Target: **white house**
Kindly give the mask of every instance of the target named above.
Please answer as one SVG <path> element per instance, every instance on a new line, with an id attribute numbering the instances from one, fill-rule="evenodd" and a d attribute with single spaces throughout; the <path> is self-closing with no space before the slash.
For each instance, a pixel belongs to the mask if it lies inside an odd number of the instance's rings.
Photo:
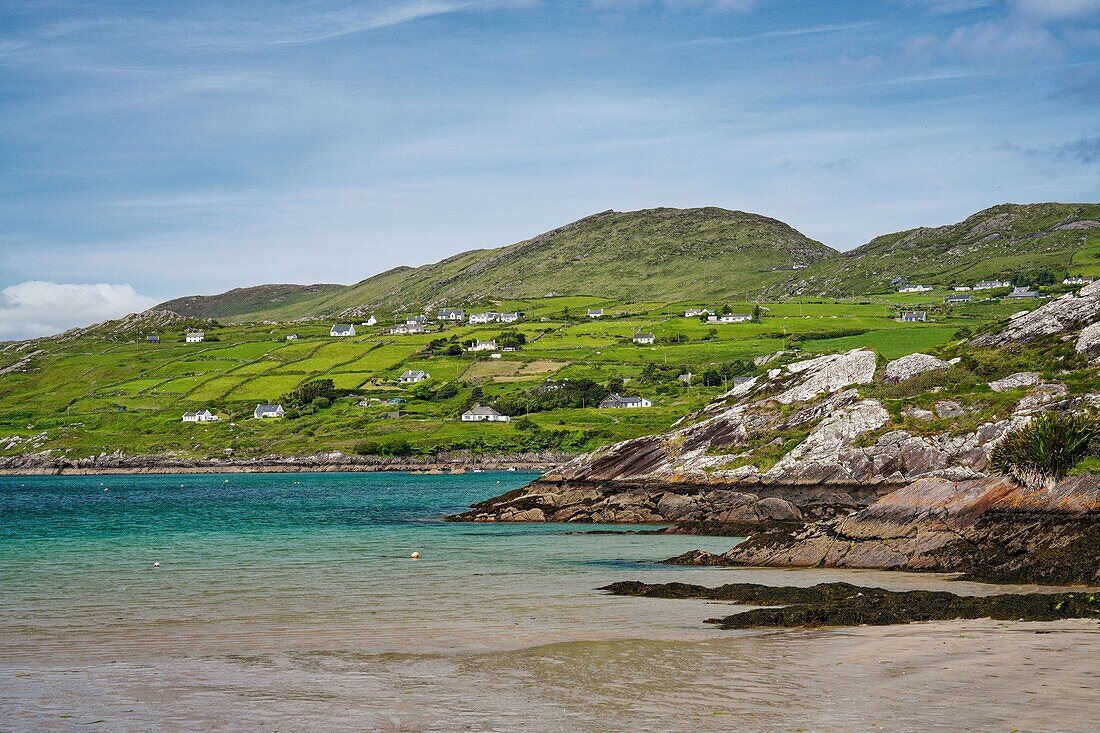
<path id="1" fill-rule="evenodd" d="M 589 308 L 586 315 L 590 318 L 601 318 L 606 314 L 602 308 L 592 309 L 594 308 Z"/>
<path id="2" fill-rule="evenodd" d="M 978 282 L 973 286 L 973 290 L 984 290 L 1011 287 L 1011 283 L 1007 281 L 992 280 L 994 281 L 982 281 Z"/>
<path id="3" fill-rule="evenodd" d="M 1085 285 L 1093 283 L 1093 278 L 1077 277 L 1066 277 L 1062 282 L 1063 285 Z"/>
<path id="4" fill-rule="evenodd" d="M 944 302 L 948 304 L 955 304 L 968 303 L 972 301 L 972 295 L 957 295 L 955 296 L 949 296 L 944 299 Z"/>
<path id="5" fill-rule="evenodd" d="M 499 318 L 500 322 L 505 323 L 514 323 L 520 320 L 523 316 L 523 314 L 519 312 L 512 312 L 508 313 L 501 313 Z"/>
<path id="6" fill-rule="evenodd" d="M 957 292 L 968 292 L 973 289 L 969 286 L 956 286 L 952 289 Z"/>
<path id="7" fill-rule="evenodd" d="M 298 340 L 299 336 L 295 333 L 291 333 L 286 335 L 286 337 L 285 337 L 287 341 Z"/>
<path id="8" fill-rule="evenodd" d="M 464 309 L 443 309 L 438 312 L 437 318 L 438 320 L 448 322 L 461 322 L 465 320 L 466 316 Z"/>
<path id="9" fill-rule="evenodd" d="M 391 335 L 402 335 L 419 334 L 425 332 L 425 328 L 421 325 L 413 323 L 413 324 L 406 323 L 392 327 L 388 330 Z"/>
<path id="10" fill-rule="evenodd" d="M 751 321 L 752 318 L 752 314 L 736 313 L 731 313 L 727 314 L 715 315 L 708 316 L 707 321 L 713 323 L 738 323 Z"/>
<path id="11" fill-rule="evenodd" d="M 285 412 L 281 404 L 257 404 L 254 413 L 254 419 L 271 418 L 281 418 L 285 416 Z"/>
<path id="12" fill-rule="evenodd" d="M 490 311 L 484 313 L 470 314 L 469 319 L 469 323 L 474 324 L 482 324 L 500 321 L 500 313 Z"/>
<path id="13" fill-rule="evenodd" d="M 418 383 L 430 379 L 430 374 L 424 371 L 418 370 L 413 370 L 409 369 L 402 373 L 398 379 L 399 383 L 406 384 Z"/>
<path id="14" fill-rule="evenodd" d="M 684 312 L 684 317 L 689 318 L 704 316 L 712 316 L 716 314 L 712 311 L 704 308 L 689 308 Z"/>
<path id="15" fill-rule="evenodd" d="M 495 339 L 492 339 L 487 341 L 476 340 L 475 343 L 468 347 L 467 351 L 471 352 L 486 351 L 495 351 L 497 348 L 497 343 Z"/>
<path id="16" fill-rule="evenodd" d="M 909 285 L 902 287 L 897 291 L 900 293 L 915 293 L 933 291 L 933 286 L 916 284 L 914 285 Z"/>
<path id="17" fill-rule="evenodd" d="M 613 393 L 599 403 L 599 409 L 622 409 L 651 407 L 653 403 L 649 400 L 643 397 L 624 397 Z"/>
<path id="18" fill-rule="evenodd" d="M 1015 287 L 1012 292 L 1007 295 L 1006 298 L 1021 299 L 1027 299 L 1040 298 L 1042 294 L 1027 287 Z"/>
<path id="19" fill-rule="evenodd" d="M 183 422 L 210 422 L 217 421 L 218 419 L 217 415 L 206 409 L 195 412 L 185 412 L 183 416 Z"/>
<path id="20" fill-rule="evenodd" d="M 927 322 L 927 311 L 914 311 L 912 312 L 902 312 L 900 319 L 903 322 Z"/>
<path id="21" fill-rule="evenodd" d="M 371 315 L 365 323 L 361 324 L 367 326 L 372 326 L 376 325 L 378 321 L 374 315 Z"/>
<path id="22" fill-rule="evenodd" d="M 632 338 L 633 343 L 638 344 L 649 345 L 655 343 L 655 335 L 651 333 L 637 333 Z"/>
<path id="23" fill-rule="evenodd" d="M 196 331 L 191 331 L 186 334 L 185 339 L 187 343 L 199 343 L 204 341 L 205 337 L 205 333 L 201 329 Z"/>
<path id="24" fill-rule="evenodd" d="M 426 316 L 422 315 L 414 315 L 406 317 L 406 325 L 423 325 L 427 324 L 428 320 Z"/>
<path id="25" fill-rule="evenodd" d="M 479 422 L 483 421 L 496 422 L 506 422 L 510 421 L 510 417 L 502 414 L 490 407 L 477 404 L 474 407 L 468 410 L 461 415 L 461 421 L 468 422 Z"/>
<path id="26" fill-rule="evenodd" d="M 346 337 L 355 336 L 356 332 L 354 326 L 350 324 L 336 324 L 331 327 L 330 332 L 330 336 L 335 337 Z"/>

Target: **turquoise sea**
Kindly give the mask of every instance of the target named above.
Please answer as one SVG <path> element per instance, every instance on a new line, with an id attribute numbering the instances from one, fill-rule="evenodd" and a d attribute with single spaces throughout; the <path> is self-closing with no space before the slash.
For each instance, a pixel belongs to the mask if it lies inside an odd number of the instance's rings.
<path id="1" fill-rule="evenodd" d="M 536 524 L 453 524 L 441 518 L 535 478 L 527 473 L 477 473 L 455 476 L 365 474 L 261 474 L 0 478 L 0 731 L 73 730 L 793 730 L 792 717 L 811 723 L 809 730 L 843 730 L 898 707 L 894 730 L 919 730 L 951 718 L 945 706 L 906 707 L 905 696 L 846 711 L 832 704 L 838 692 L 814 677 L 821 657 L 843 663 L 853 642 L 870 654 L 886 632 L 719 632 L 701 622 L 734 611 L 727 605 L 608 597 L 595 588 L 620 579 L 720 583 L 746 580 L 803 584 L 838 578 L 897 587 L 915 586 L 912 578 L 889 573 L 671 568 L 655 561 L 695 548 L 724 551 L 733 539 L 622 533 L 635 528 Z M 831 681 L 842 692 L 861 673 L 856 653 L 848 677 Z M 942 588 L 948 581 L 924 575 L 915 585 Z M 954 585 L 956 591 L 990 592 L 990 586 Z M 943 639 L 966 639 L 948 624 Z"/>

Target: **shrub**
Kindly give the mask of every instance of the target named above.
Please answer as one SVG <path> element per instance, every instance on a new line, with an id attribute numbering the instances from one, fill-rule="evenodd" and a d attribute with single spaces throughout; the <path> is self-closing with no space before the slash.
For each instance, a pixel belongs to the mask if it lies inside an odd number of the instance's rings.
<path id="1" fill-rule="evenodd" d="M 1095 447 L 1094 442 L 1100 435 L 1100 421 L 1092 414 L 1047 413 L 1032 420 L 1028 425 L 1010 432 L 993 448 L 989 463 L 995 471 L 1011 475 L 1026 486 L 1037 488 L 1062 478 Z"/>

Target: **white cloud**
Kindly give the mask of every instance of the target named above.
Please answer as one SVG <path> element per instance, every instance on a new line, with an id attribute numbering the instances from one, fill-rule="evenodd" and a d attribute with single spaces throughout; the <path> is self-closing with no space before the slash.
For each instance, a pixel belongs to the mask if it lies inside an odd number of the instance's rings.
<path id="1" fill-rule="evenodd" d="M 75 326 L 82 326 L 144 310 L 154 305 L 156 301 L 140 294 L 130 284 L 73 284 L 31 280 L 7 287 L 0 291 L 0 340 L 22 339 L 54 334 Z"/>

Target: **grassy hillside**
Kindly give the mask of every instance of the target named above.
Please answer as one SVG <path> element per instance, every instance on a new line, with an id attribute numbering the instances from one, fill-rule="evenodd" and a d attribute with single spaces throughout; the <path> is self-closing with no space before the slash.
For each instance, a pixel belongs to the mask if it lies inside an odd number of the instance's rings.
<path id="1" fill-rule="evenodd" d="M 986 209 L 956 224 L 932 228 L 919 228 L 878 237 L 863 246 L 821 262 L 764 289 L 772 295 L 809 294 L 838 296 L 890 292 L 892 278 L 907 277 L 909 282 L 945 286 L 998 278 L 1035 282 L 1045 271 L 1058 281 L 1067 275 L 1100 276 L 1100 204 L 1067 204 L 1048 203 L 1024 205 L 1006 204 Z"/>
<path id="2" fill-rule="evenodd" d="M 291 310 L 297 305 L 314 301 L 319 297 L 331 296 L 345 289 L 344 285 L 328 284 L 300 285 L 287 284 L 269 284 L 258 286 L 239 288 L 215 295 L 188 296 L 167 301 L 158 305 L 153 309 L 171 311 L 187 317 L 200 318 L 216 318 L 245 320 L 248 315 L 266 313 L 277 314 L 285 310 Z"/>
<path id="3" fill-rule="evenodd" d="M 755 214 L 713 208 L 683 209 L 664 208 L 631 212 L 603 212 L 507 247 L 464 252 L 428 266 L 395 268 L 348 287 L 305 297 L 292 296 L 265 306 L 259 298 L 243 298 L 239 290 L 214 298 L 185 298 L 160 306 L 184 314 L 234 321 L 283 320 L 312 316 L 359 316 L 374 312 L 389 313 L 428 306 L 473 304 L 500 298 L 527 299 L 551 295 L 597 295 L 623 300 L 747 297 L 791 274 L 795 269 L 836 255 L 835 251 L 805 236 L 782 222 Z"/>
<path id="4" fill-rule="evenodd" d="M 677 419 L 712 400 L 734 376 L 760 371 L 751 358 L 784 349 L 811 354 L 869 344 L 885 358 L 931 349 L 956 337 L 958 329 L 974 329 L 1018 310 L 1021 304 L 990 301 L 949 308 L 931 293 L 932 322 L 904 325 L 894 320 L 897 309 L 919 304 L 911 295 L 844 303 L 828 300 L 768 303 L 761 322 L 717 325 L 681 317 L 685 305 L 722 306 L 722 300 L 699 299 L 686 302 L 624 301 L 590 295 L 523 300 L 531 316 L 515 326 L 433 326 L 431 334 L 389 336 L 382 327 L 364 328 L 351 339 L 329 338 L 327 324 L 223 325 L 156 312 L 48 339 L 0 347 L 0 456 L 46 451 L 77 458 L 118 450 L 133 455 L 165 453 L 198 458 L 222 456 L 227 448 L 237 456 L 302 455 L 321 450 L 428 453 L 442 449 L 497 451 L 536 449 L 587 450 L 606 443 L 667 430 Z M 330 404 L 310 404 L 292 419 L 263 421 L 247 419 L 255 403 L 278 400 L 302 384 L 322 378 L 332 379 L 340 395 Z M 456 345 L 468 339 L 498 337 L 504 331 L 519 331 L 527 343 L 497 359 L 460 351 Z M 551 380 L 590 380 L 597 386 L 580 405 L 538 405 Z M 463 424 L 456 417 L 475 401 L 488 402 L 530 419 L 504 424 Z M 593 409 L 593 396 L 611 387 L 652 399 L 655 407 L 638 410 Z M 215 424 L 183 424 L 182 412 L 208 408 L 226 418 Z M 404 369 L 423 369 L 432 375 L 427 383 L 401 386 L 396 379 Z M 201 324 L 209 339 L 197 345 L 183 342 L 183 332 Z M 630 337 L 639 330 L 656 334 L 656 345 L 635 345 Z M 605 307 L 609 317 L 593 321 L 582 315 L 589 306 Z M 160 333 L 161 344 L 144 342 L 150 332 Z M 733 310 L 751 310 L 751 303 L 733 301 Z M 499 301 L 497 308 L 515 308 L 519 301 Z M 677 378 L 688 371 L 695 376 L 689 385 Z M 284 339 L 291 330 L 301 337 L 294 342 Z"/>

